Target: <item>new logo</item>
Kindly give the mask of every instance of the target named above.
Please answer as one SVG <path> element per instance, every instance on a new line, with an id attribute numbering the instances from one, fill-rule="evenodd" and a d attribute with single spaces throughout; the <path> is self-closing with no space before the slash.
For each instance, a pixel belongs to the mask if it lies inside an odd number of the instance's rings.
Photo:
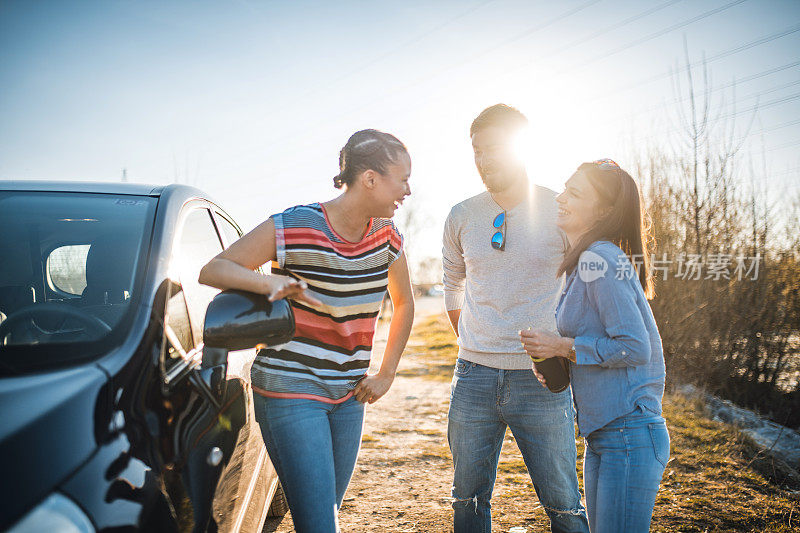
<path id="1" fill-rule="evenodd" d="M 578 262 L 578 275 L 583 282 L 588 283 L 603 277 L 608 269 L 608 263 L 603 257 L 589 250 L 585 250 L 581 255 Z"/>

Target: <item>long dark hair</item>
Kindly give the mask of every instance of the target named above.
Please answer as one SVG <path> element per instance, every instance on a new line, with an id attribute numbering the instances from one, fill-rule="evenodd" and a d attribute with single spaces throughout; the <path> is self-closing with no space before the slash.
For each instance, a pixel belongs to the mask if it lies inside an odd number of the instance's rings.
<path id="1" fill-rule="evenodd" d="M 652 299 L 655 294 L 654 283 L 650 267 L 649 249 L 653 246 L 649 221 L 643 205 L 637 184 L 629 174 L 614 164 L 594 162 L 581 164 L 575 173 L 582 172 L 599 196 L 601 206 L 607 209 L 602 217 L 574 243 L 570 245 L 558 270 L 557 277 L 566 272 L 570 273 L 576 268 L 580 255 L 595 241 L 606 240 L 615 244 L 627 254 L 631 262 L 637 270 L 638 277 L 647 299 Z M 635 258 L 641 258 L 640 262 L 634 261 Z"/>
<path id="2" fill-rule="evenodd" d="M 393 135 L 373 129 L 365 129 L 353 134 L 341 150 L 339 156 L 339 174 L 333 178 L 335 188 L 341 188 L 345 185 L 351 185 L 357 176 L 362 172 L 370 169 L 382 174 L 386 172 L 388 165 L 397 163 L 401 154 L 408 156 L 408 151 L 404 144 Z"/>

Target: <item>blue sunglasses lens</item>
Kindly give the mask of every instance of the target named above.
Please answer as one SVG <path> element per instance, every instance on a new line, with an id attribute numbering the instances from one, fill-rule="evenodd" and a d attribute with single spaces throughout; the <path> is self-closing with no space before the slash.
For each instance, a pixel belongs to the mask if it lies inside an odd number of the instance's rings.
<path id="1" fill-rule="evenodd" d="M 499 228 L 504 225 L 505 219 L 505 212 L 502 212 L 496 216 L 493 222 L 493 227 L 498 228 Z"/>
<path id="2" fill-rule="evenodd" d="M 491 243 L 492 247 L 499 250 L 503 248 L 504 241 L 504 237 L 502 233 L 498 231 L 492 236 Z"/>

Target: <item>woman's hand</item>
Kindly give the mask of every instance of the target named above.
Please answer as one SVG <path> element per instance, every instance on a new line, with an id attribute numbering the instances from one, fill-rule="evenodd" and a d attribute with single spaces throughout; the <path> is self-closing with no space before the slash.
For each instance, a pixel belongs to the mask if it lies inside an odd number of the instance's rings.
<path id="1" fill-rule="evenodd" d="M 573 339 L 562 337 L 549 331 L 527 329 L 519 332 L 521 342 L 527 354 L 533 359 L 545 359 L 559 356 L 568 358 L 573 343 Z"/>
<path id="2" fill-rule="evenodd" d="M 534 374 L 538 380 L 542 385 L 546 387 L 546 381 L 544 377 L 538 370 L 535 365 L 536 364 L 532 364 L 532 370 Z"/>
<path id="3" fill-rule="evenodd" d="M 374 403 L 384 395 L 389 389 L 394 379 L 394 375 L 384 375 L 379 372 L 378 374 L 368 375 L 360 381 L 354 390 L 354 395 L 357 400 L 362 403 Z"/>
<path id="4" fill-rule="evenodd" d="M 374 403 L 388 391 L 392 383 L 403 351 L 411 329 L 414 317 L 414 305 L 413 294 L 405 252 L 401 252 L 400 257 L 390 265 L 388 276 L 388 288 L 394 307 L 386 346 L 379 371 L 375 374 L 365 376 L 354 389 L 354 395 L 359 402 L 366 403 Z"/>
<path id="5" fill-rule="evenodd" d="M 297 301 L 305 302 L 314 305 L 323 305 L 320 301 L 310 295 L 306 291 L 308 287 L 306 281 L 299 281 L 291 277 L 273 274 L 265 276 L 265 294 L 267 294 L 270 302 L 285 298 L 291 298 Z"/>

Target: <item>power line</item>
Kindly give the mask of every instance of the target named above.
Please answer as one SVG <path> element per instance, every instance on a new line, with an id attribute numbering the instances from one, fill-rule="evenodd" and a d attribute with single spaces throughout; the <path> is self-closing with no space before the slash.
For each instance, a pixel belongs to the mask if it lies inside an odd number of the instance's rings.
<path id="1" fill-rule="evenodd" d="M 438 32 L 460 19 L 484 7 L 489 4 L 496 2 L 498 0 L 488 0 L 479 3 L 456 16 L 435 27 L 430 30 L 408 40 L 396 47 L 349 71 L 325 86 L 328 90 L 332 84 L 334 85 L 361 72 L 387 58 L 409 47 Z M 312 92 L 315 93 L 319 92 L 319 90 Z"/>
<path id="2" fill-rule="evenodd" d="M 750 138 L 754 138 L 764 133 L 768 133 L 774 131 L 787 127 L 794 125 L 800 124 L 800 119 L 787 122 L 766 128 L 761 129 L 734 140 L 731 144 L 737 144 Z"/>
<path id="3" fill-rule="evenodd" d="M 800 145 L 800 140 L 796 140 L 798 141 L 794 141 L 773 147 L 772 147 L 768 149 L 764 151 L 766 152 L 770 152 L 784 149 L 789 148 Z"/>
<path id="4" fill-rule="evenodd" d="M 576 69 L 586 64 L 595 62 L 652 39 L 679 28 L 708 17 L 747 1 L 748 0 L 736 0 L 718 8 L 706 12 L 634 41 L 611 51 L 607 52 L 581 64 L 575 65 L 561 72 L 560 75 Z M 718 53 L 702 61 L 689 64 L 677 72 L 687 71 L 691 68 L 700 64 L 712 62 L 778 39 L 794 33 L 800 31 L 800 23 L 788 28 L 744 44 L 736 46 Z M 724 119 L 776 105 L 797 99 L 800 94 L 797 94 L 781 98 L 740 111 L 719 117 L 717 119 Z M 800 65 L 800 60 L 753 75 L 747 76 L 748 80 L 754 79 Z M 665 78 L 674 72 L 670 70 L 664 74 L 645 80 L 647 82 Z M 759 94 L 748 96 L 757 98 L 762 95 L 779 89 L 771 89 Z M 799 82 L 793 82 L 781 88 L 795 85 Z M 641 85 L 643 82 L 637 82 L 629 87 Z M 606 94 L 616 94 L 618 90 Z M 672 132 L 680 130 L 673 128 Z"/>
<path id="5" fill-rule="evenodd" d="M 745 77 L 714 88 L 708 92 L 712 93 L 718 92 L 737 85 L 751 81 L 800 65 L 800 61 L 795 61 L 788 64 Z M 689 99 L 687 95 L 666 102 L 635 111 L 614 119 L 614 122 L 620 122 L 643 114 L 648 113 L 669 107 L 670 105 L 679 104 Z M 778 90 L 800 83 L 800 80 L 782 86 L 764 91 L 760 93 L 749 95 L 743 98 L 745 100 Z"/>
<path id="6" fill-rule="evenodd" d="M 612 31 L 620 28 L 679 2 L 683 0 L 671 0 L 623 20 L 618 23 L 603 27 L 603 29 L 558 48 L 553 53 L 546 57 L 552 57 L 578 45 L 582 44 Z M 541 57 L 536 60 L 541 60 Z M 531 64 L 529 62 L 525 64 Z"/>
<path id="7" fill-rule="evenodd" d="M 305 99 L 325 91 L 347 79 L 361 72 L 404 49 L 409 47 L 440 31 L 454 22 L 467 16 L 489 4 L 496 2 L 498 0 L 485 0 L 475 5 L 435 27 L 412 38 L 356 67 L 332 81 L 321 84 L 314 89 L 298 96 L 297 101 Z M 225 133 L 216 132 L 217 138 L 242 127 L 240 123 L 235 126 L 227 129 Z M 595 2 L 602 0 L 592 0 Z"/>
<path id="8" fill-rule="evenodd" d="M 722 12 L 743 3 L 748 0 L 734 0 L 734 1 L 720 7 L 711 10 L 648 35 L 616 48 L 573 66 L 569 69 L 562 72 L 568 72 L 589 64 L 604 60 L 616 54 L 634 47 L 676 30 Z"/>
<path id="9" fill-rule="evenodd" d="M 719 119 L 732 118 L 739 115 L 751 112 L 755 112 L 759 110 L 795 100 L 800 98 L 800 93 L 794 93 L 796 94 L 786 96 L 772 100 L 763 104 L 758 104 L 744 110 L 729 113 L 718 117 Z"/>
<path id="10" fill-rule="evenodd" d="M 763 104 L 758 104 L 742 110 L 731 112 L 717 117 L 713 120 L 721 120 L 735 117 L 744 114 L 758 111 L 764 109 L 796 100 L 800 97 L 800 93 L 797 93 L 774 99 Z M 680 130 L 680 128 L 674 128 L 663 133 L 672 133 Z"/>
<path id="11" fill-rule="evenodd" d="M 472 57 L 468 60 L 450 66 L 438 72 L 437 76 L 466 64 L 471 63 L 493 51 L 508 45 L 565 19 L 599 2 L 599 0 L 592 0 L 560 14 L 549 20 L 526 30 L 519 34 Z M 641 12 L 618 23 L 607 26 L 602 30 L 595 32 L 584 38 L 569 44 L 554 51 L 551 55 L 555 55 L 571 47 L 595 38 L 638 20 L 676 3 L 681 0 L 671 0 Z M 382 100 L 420 84 L 421 81 L 432 79 L 423 77 L 417 79 L 403 87 L 382 95 Z M 738 0 L 713 11 L 720 11 L 748 0 Z M 350 115 L 353 111 L 349 111 L 331 118 L 327 122 Z M 373 101 L 360 108 L 372 105 L 377 101 Z M 706 12 L 702 17 L 709 16 L 714 13 Z M 270 143 L 264 147 L 271 147 L 276 143 Z M 288 138 L 284 138 L 279 142 L 284 142 Z M 289 138 L 296 138 L 300 133 Z M 443 98 L 443 96 L 435 100 Z"/>
<path id="12" fill-rule="evenodd" d="M 800 31 L 800 24 L 796 24 L 790 28 L 777 32 L 742 45 L 725 50 L 712 56 L 685 66 L 675 72 L 671 69 L 663 73 L 629 84 L 623 85 L 603 93 L 587 101 L 592 102 L 636 88 L 657 81 L 686 72 L 690 69 L 703 64 L 707 64 L 778 39 L 794 33 Z M 794 66 L 800 62 L 796 62 L 790 65 Z"/>
<path id="13" fill-rule="evenodd" d="M 635 46 L 669 32 L 709 17 L 742 3 L 747 0 L 737 0 L 678 23 L 605 53 L 591 60 L 596 61 Z M 706 63 L 717 60 L 772 41 L 800 30 L 800 24 L 785 30 L 772 34 L 718 53 L 705 60 Z M 264 148 L 268 148 L 303 135 L 306 132 L 299 132 L 289 137 L 284 137 L 279 141 L 261 145 Z M 671 70 L 658 76 L 632 84 L 630 88 L 662 78 L 670 76 L 674 72 Z M 655 10 L 651 8 L 622 22 L 629 22 L 651 13 Z M 344 113 L 327 119 L 324 123 L 330 122 L 349 115 L 356 110 L 349 110 Z M 601 32 L 595 32 L 587 38 L 581 39 L 584 41 L 597 36 L 608 30 Z M 420 80 L 400 89 L 401 91 L 418 84 Z M 662 8 L 672 4 L 672 2 L 667 2 L 656 7 Z M 360 109 L 378 103 L 374 101 L 358 108 Z M 395 93 L 381 94 L 383 100 Z M 553 56 L 560 52 L 559 48 L 553 52 Z M 694 66 L 699 63 L 688 64 L 686 68 Z M 437 100 L 450 96 L 448 95 L 441 95 Z M 579 7 L 584 8 L 592 4 L 583 4 Z M 520 38 L 519 34 L 508 41 Z M 791 67 L 784 65 L 780 69 Z M 559 17 L 567 16 L 566 12 Z M 617 23 L 614 27 L 618 26 L 622 23 Z M 616 88 L 615 93 L 621 91 Z M 454 67 L 448 67 L 447 71 Z M 575 68 L 582 66 L 578 64 Z M 627 90 L 624 86 L 622 90 Z"/>
<path id="14" fill-rule="evenodd" d="M 600 2 L 602 0 L 590 0 L 551 19 L 541 24 L 532 27 L 511 38 L 485 50 L 467 60 L 454 65 L 449 66 L 445 71 L 454 69 L 467 64 L 475 62 L 478 59 L 496 50 L 528 37 L 531 35 L 584 10 L 589 7 Z"/>
<path id="15" fill-rule="evenodd" d="M 734 140 L 730 144 L 737 145 L 749 139 L 753 139 L 760 135 L 760 134 L 767 133 L 790 126 L 800 124 L 800 119 L 798 119 L 773 126 L 768 128 L 764 128 L 758 131 L 744 136 Z M 776 149 L 780 149 L 780 147 L 774 147 L 765 151 L 772 151 Z M 752 152 L 749 152 L 748 155 L 752 156 Z M 720 143 L 715 146 L 719 147 Z"/>
<path id="16" fill-rule="evenodd" d="M 722 120 L 730 118 L 734 118 L 740 115 L 759 111 L 759 110 L 779 105 L 800 99 L 800 93 L 793 94 L 774 99 L 763 104 L 758 104 L 745 109 L 728 113 L 714 118 L 713 120 Z M 731 143 L 735 145 L 755 135 L 772 131 L 800 123 L 800 119 L 798 119 L 773 126 L 769 128 L 765 128 L 739 138 Z M 664 138 L 670 135 L 683 131 L 683 127 L 677 126 L 660 132 L 651 134 L 640 138 L 640 140 L 644 142 L 656 139 L 660 137 Z M 719 142 L 715 146 L 720 146 Z"/>
<path id="17" fill-rule="evenodd" d="M 573 47 L 584 43 L 646 17 L 654 13 L 677 3 L 682 0 L 670 0 L 632 16 L 617 23 L 605 26 L 601 29 L 582 38 L 560 47 L 545 55 L 537 57 L 535 61 L 539 61 L 543 59 L 553 57 Z M 501 47 L 516 41 L 550 25 L 554 22 L 559 21 L 569 15 L 575 14 L 580 10 L 591 5 L 596 2 L 589 2 L 570 12 L 565 13 L 531 31 L 527 31 L 497 46 L 488 49 L 467 61 L 452 65 L 441 71 L 436 75 L 440 75 L 443 73 L 473 62 L 477 59 Z M 714 11 L 721 11 L 748 0 L 737 0 Z M 510 70 L 503 74 L 503 77 L 525 66 L 525 65 Z M 419 79 L 402 89 L 404 90 L 419 84 Z M 716 13 L 707 12 L 700 16 L 697 20 Z M 695 21 L 691 21 L 684 21 L 683 26 Z M 443 95 L 435 100 L 447 97 L 447 95 Z"/>
<path id="18" fill-rule="evenodd" d="M 577 69 L 587 64 L 599 61 L 623 51 L 634 47 L 680 28 L 709 17 L 736 6 L 749 0 L 736 0 L 720 7 L 707 11 L 689 19 L 680 22 L 595 57 L 590 60 L 568 67 L 557 74 L 562 75 Z M 706 62 L 714 61 L 776 39 L 800 30 L 800 24 L 778 33 L 761 38 L 757 40 L 719 53 L 706 60 Z M 538 57 L 534 60 L 505 72 L 503 78 L 534 62 L 556 55 L 574 44 L 569 44 L 564 47 L 560 47 L 548 55 Z M 639 19 L 659 9 L 672 5 L 673 2 L 668 2 L 629 18 L 622 22 L 626 24 Z M 623 23 L 618 23 L 600 32 L 596 32 L 589 37 L 594 38 L 619 27 Z M 669 70 L 665 75 L 659 75 L 644 81 L 648 82 L 670 76 L 673 72 Z M 438 101 L 450 95 L 444 94 L 431 101 Z M 615 94 L 619 91 L 610 91 L 601 96 Z M 631 86 L 637 86 L 643 82 L 637 82 Z M 595 97 L 588 102 L 596 100 L 600 97 Z"/>
<path id="19" fill-rule="evenodd" d="M 763 133 L 774 131 L 786 127 L 794 125 L 800 124 L 800 119 L 795 120 L 783 123 L 764 129 L 758 131 L 753 133 L 753 135 L 757 135 Z"/>
<path id="20" fill-rule="evenodd" d="M 566 11 L 540 24 L 535 25 L 516 35 L 473 56 L 469 59 L 440 70 L 435 74 L 438 76 L 464 65 L 472 63 L 478 59 L 495 50 L 524 38 L 564 20 L 593 5 L 603 0 L 590 0 Z M 330 117 L 326 120 L 318 122 L 315 125 L 325 124 L 349 116 L 354 112 L 383 101 L 392 96 L 421 84 L 422 81 L 428 81 L 433 78 L 422 76 L 400 88 L 381 94 L 381 99 L 372 101 L 357 108 Z M 305 133 L 301 131 L 293 135 L 280 137 L 267 144 L 261 145 L 265 149 L 298 137 Z M 249 151 L 250 147 L 236 153 Z"/>

